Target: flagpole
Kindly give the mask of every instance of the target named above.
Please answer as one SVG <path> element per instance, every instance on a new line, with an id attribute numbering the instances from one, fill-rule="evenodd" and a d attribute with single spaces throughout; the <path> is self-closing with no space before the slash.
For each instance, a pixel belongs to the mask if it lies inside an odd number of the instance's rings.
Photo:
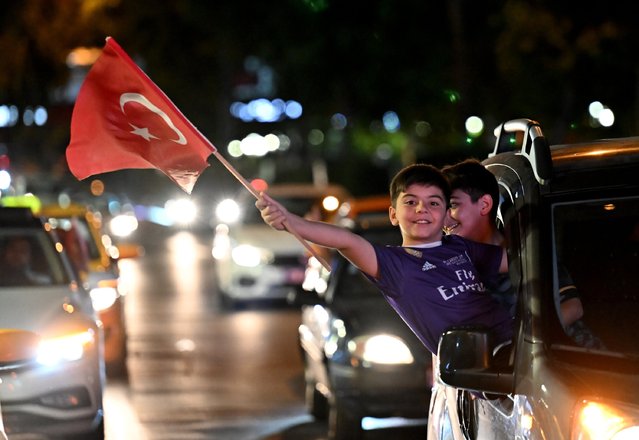
<path id="1" fill-rule="evenodd" d="M 257 199 L 260 197 L 258 191 L 250 185 L 250 183 L 215 149 L 214 148 L 213 154 L 244 187 Z M 287 222 L 285 220 L 284 225 L 287 231 L 296 237 L 305 248 L 321 263 L 324 268 L 330 272 L 331 268 L 324 258 L 319 255 L 315 249 L 311 247 L 309 243 Z"/>

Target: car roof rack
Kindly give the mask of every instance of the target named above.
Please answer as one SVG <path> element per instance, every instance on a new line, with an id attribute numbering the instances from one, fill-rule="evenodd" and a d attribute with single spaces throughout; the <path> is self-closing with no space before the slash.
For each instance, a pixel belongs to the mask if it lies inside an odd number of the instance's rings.
<path id="1" fill-rule="evenodd" d="M 496 140 L 494 151 L 488 155 L 491 157 L 501 153 L 513 151 L 512 144 L 512 133 L 522 133 L 521 150 L 515 153 L 524 156 L 530 163 L 536 179 L 541 185 L 546 185 L 550 180 L 552 176 L 552 160 L 549 145 L 544 135 L 538 122 L 530 119 L 522 118 L 508 121 L 501 124 L 495 128 L 494 133 Z"/>

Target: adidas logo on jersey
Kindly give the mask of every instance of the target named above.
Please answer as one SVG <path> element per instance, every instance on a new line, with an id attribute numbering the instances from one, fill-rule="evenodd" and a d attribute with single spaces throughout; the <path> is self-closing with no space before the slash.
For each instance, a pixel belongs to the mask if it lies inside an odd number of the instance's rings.
<path id="1" fill-rule="evenodd" d="M 427 261 L 426 260 L 424 264 L 422 267 L 422 271 L 427 271 L 436 268 L 436 267 L 434 264 L 430 263 Z"/>

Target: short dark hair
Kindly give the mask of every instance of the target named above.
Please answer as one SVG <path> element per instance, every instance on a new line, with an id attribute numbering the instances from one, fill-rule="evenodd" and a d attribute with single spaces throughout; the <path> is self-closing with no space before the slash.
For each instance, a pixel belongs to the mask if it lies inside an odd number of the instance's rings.
<path id="1" fill-rule="evenodd" d="M 398 172 L 393 178 L 390 185 L 390 195 L 392 207 L 395 207 L 400 193 L 405 191 L 410 185 L 417 184 L 427 186 L 433 186 L 442 190 L 447 206 L 450 198 L 450 186 L 444 174 L 437 168 L 431 165 L 422 163 L 420 164 L 413 164 L 405 167 Z"/>
<path id="2" fill-rule="evenodd" d="M 486 194 L 490 195 L 493 201 L 491 216 L 494 221 L 496 219 L 499 202 L 499 190 L 497 181 L 494 175 L 484 167 L 484 166 L 479 160 L 470 158 L 454 164 L 443 167 L 442 171 L 449 181 L 451 192 L 458 189 L 469 195 L 474 204 L 479 198 Z"/>

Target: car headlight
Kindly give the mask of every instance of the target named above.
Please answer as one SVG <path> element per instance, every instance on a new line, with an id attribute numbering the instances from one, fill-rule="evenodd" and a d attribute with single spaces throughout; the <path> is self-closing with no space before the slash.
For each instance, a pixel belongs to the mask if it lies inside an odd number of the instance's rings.
<path id="1" fill-rule="evenodd" d="M 112 287 L 97 287 L 90 290 L 90 295 L 92 302 L 94 310 L 98 312 L 105 310 L 112 306 L 115 302 L 118 297 L 118 292 L 116 288 Z"/>
<path id="2" fill-rule="evenodd" d="M 241 209 L 239 204 L 235 200 L 231 199 L 225 199 L 218 204 L 215 209 L 215 215 L 218 220 L 223 223 L 230 224 L 236 223 L 239 219 L 241 215 Z"/>
<path id="3" fill-rule="evenodd" d="M 269 251 L 247 244 L 236 246 L 231 252 L 231 256 L 233 260 L 237 265 L 245 267 L 256 267 L 262 264 L 267 264 L 272 259 L 272 255 Z"/>
<path id="4" fill-rule="evenodd" d="M 80 359 L 84 356 L 85 348 L 95 343 L 95 334 L 93 330 L 89 329 L 85 331 L 55 338 L 48 339 L 44 339 L 39 343 L 37 360 L 41 365 L 52 366 L 65 361 L 75 361 Z"/>
<path id="5" fill-rule="evenodd" d="M 386 334 L 379 334 L 377 335 L 360 336 L 348 342 L 348 349 L 352 356 L 356 357 L 367 363 L 384 364 L 389 364 L 393 365 L 402 364 L 410 364 L 414 362 L 414 358 L 405 342 L 398 337 Z"/>
<path id="6" fill-rule="evenodd" d="M 129 214 L 119 214 L 112 218 L 109 224 L 111 232 L 115 235 L 119 237 L 127 237 L 131 235 L 138 227 L 138 223 L 137 219 L 135 215 Z"/>
<path id="7" fill-rule="evenodd" d="M 607 403 L 599 401 L 584 400 L 576 406 L 571 439 L 576 440 L 627 440 L 639 438 L 639 409 L 635 406 L 614 403 Z"/>
<path id="8" fill-rule="evenodd" d="M 197 217 L 197 205 L 190 199 L 183 198 L 181 199 L 176 199 L 168 200 L 165 204 L 165 209 L 168 217 L 174 224 L 183 225 L 188 225 L 194 222 Z"/>

